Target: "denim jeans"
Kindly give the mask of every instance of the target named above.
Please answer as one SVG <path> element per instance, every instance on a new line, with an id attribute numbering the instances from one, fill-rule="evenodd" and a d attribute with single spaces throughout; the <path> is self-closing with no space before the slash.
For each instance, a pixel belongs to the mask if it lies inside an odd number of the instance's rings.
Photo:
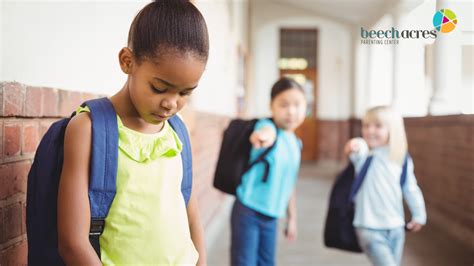
<path id="1" fill-rule="evenodd" d="M 396 266 L 400 265 L 402 256 L 405 237 L 405 231 L 404 227 L 386 230 L 380 230 L 356 227 L 356 232 L 360 246 L 367 255 L 374 266 Z"/>
<path id="2" fill-rule="evenodd" d="M 277 225 L 278 219 L 267 216 L 257 212 L 245 206 L 237 200 L 236 200 L 233 207 L 231 218 L 231 266 L 271 266 L 275 265 L 275 255 L 276 241 Z"/>

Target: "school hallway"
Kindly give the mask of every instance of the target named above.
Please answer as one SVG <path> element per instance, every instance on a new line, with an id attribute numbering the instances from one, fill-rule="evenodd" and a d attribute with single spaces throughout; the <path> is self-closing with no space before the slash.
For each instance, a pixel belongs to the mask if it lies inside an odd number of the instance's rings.
<path id="1" fill-rule="evenodd" d="M 324 223 L 331 186 L 337 172 L 343 165 L 329 162 L 304 163 L 301 168 L 297 186 L 298 226 L 298 240 L 294 243 L 288 243 L 282 234 L 284 221 L 280 220 L 280 228 L 278 238 L 277 265 L 285 266 L 320 265 L 371 265 L 365 255 L 335 250 L 326 248 L 323 243 L 323 233 Z M 428 216 L 428 225 L 418 234 L 407 234 L 402 265 L 408 266 L 427 265 L 437 265 L 444 266 L 473 265 L 474 255 L 467 247 L 457 241 L 429 222 L 429 213 Z M 234 198 L 229 196 L 217 219 L 210 228 L 212 239 L 208 239 L 208 256 L 208 265 L 213 266 L 220 266 L 229 265 L 230 229 L 230 211 Z"/>
<path id="2" fill-rule="evenodd" d="M 301 157 L 304 162 L 297 185 L 298 223 L 299 234 L 296 243 L 287 243 L 280 228 L 277 264 L 281 266 L 334 265 L 371 265 L 365 255 L 324 248 L 322 235 L 331 186 L 344 158 L 344 145 L 351 139 L 362 135 L 362 121 L 368 108 L 389 104 L 403 116 L 409 152 L 415 165 L 414 171 L 425 201 L 428 223 L 419 234 L 407 234 L 403 266 L 432 265 L 474 265 L 474 89 L 474 0 L 365 0 L 343 1 L 310 0 L 191 0 L 206 20 L 210 46 L 208 60 L 198 86 L 179 113 L 189 132 L 192 152 L 193 192 L 197 199 L 200 219 L 208 246 L 208 261 L 211 266 L 229 266 L 230 230 L 230 212 L 234 197 L 225 195 L 212 186 L 223 134 L 232 119 L 239 118 L 250 119 L 272 116 L 270 105 L 272 84 L 282 77 L 294 78 L 303 88 L 307 103 L 306 118 L 295 134 L 304 142 Z M 115 94 L 123 87 L 128 77 L 121 68 L 116 56 L 126 43 L 131 21 L 149 1 L 0 1 L 0 146 L 0 266 L 27 265 L 28 251 L 26 221 L 28 173 L 32 165 L 39 143 L 52 123 L 70 116 L 84 101 Z M 103 17 L 113 9 L 113 16 Z"/>

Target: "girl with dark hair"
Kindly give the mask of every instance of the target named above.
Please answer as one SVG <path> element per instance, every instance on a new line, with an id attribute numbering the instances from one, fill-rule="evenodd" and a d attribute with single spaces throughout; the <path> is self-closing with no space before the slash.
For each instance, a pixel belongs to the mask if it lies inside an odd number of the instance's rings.
<path id="1" fill-rule="evenodd" d="M 250 156 L 250 162 L 256 159 L 265 149 L 276 143 L 266 157 L 270 166 L 267 180 L 261 180 L 266 168 L 261 164 L 257 164 L 245 173 L 242 177 L 242 181 L 237 189 L 236 198 L 232 212 L 231 219 L 232 234 L 231 241 L 231 264 L 244 266 L 251 265 L 275 265 L 276 234 L 278 218 L 287 216 L 287 225 L 285 231 L 286 238 L 291 241 L 296 240 L 297 230 L 295 193 L 294 189 L 300 164 L 301 142 L 293 132 L 304 120 L 306 108 L 306 102 L 303 90 L 299 84 L 288 78 L 282 78 L 273 85 L 271 92 L 271 103 L 272 119 L 262 119 L 257 122 L 249 139 L 253 146 Z"/>
<path id="2" fill-rule="evenodd" d="M 180 190 L 182 174 L 181 159 L 182 143 L 167 120 L 181 110 L 198 84 L 206 65 L 209 49 L 207 28 L 203 16 L 191 2 L 183 0 L 160 0 L 149 4 L 138 13 L 130 27 L 127 47 L 120 50 L 118 57 L 121 69 L 128 77 L 121 90 L 110 98 L 117 115 L 118 132 L 119 136 L 118 167 L 116 179 L 117 191 L 105 222 L 104 230 L 100 238 L 100 258 L 89 243 L 90 215 L 88 187 L 91 147 L 91 120 L 88 108 L 80 108 L 67 126 L 64 143 L 64 162 L 59 186 L 58 213 L 59 253 L 67 265 L 113 265 L 117 264 L 140 265 L 206 265 L 206 258 L 202 228 L 199 218 L 195 195 L 191 194 L 187 208 Z"/>

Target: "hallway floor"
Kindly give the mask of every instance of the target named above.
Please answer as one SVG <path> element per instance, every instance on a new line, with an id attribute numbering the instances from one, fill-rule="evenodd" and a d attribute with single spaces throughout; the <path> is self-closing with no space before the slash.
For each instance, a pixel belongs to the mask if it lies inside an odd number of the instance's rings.
<path id="1" fill-rule="evenodd" d="M 371 265 L 365 255 L 335 250 L 326 248 L 323 243 L 322 234 L 330 190 L 336 173 L 341 166 L 330 163 L 322 163 L 320 164 L 303 164 L 297 186 L 298 226 L 298 240 L 294 243 L 288 243 L 283 234 L 283 219 L 280 223 L 280 230 L 278 238 L 277 265 L 286 266 L 327 265 Z M 402 265 L 409 266 L 436 265 L 443 266 L 474 265 L 474 253 L 445 234 L 433 225 L 429 224 L 418 234 L 407 234 L 403 260 Z M 213 266 L 220 266 L 229 265 L 230 229 L 229 217 L 231 204 L 227 204 L 221 214 L 228 218 L 222 220 L 221 226 L 208 250 L 208 265 Z"/>

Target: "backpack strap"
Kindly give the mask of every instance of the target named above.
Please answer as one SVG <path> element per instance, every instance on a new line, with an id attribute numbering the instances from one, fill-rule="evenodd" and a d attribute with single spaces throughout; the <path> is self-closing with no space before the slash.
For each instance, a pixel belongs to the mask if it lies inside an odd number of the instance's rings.
<path id="1" fill-rule="evenodd" d="M 89 106 L 92 123 L 92 138 L 90 168 L 89 194 L 91 217 L 91 224 L 89 236 L 92 245 L 100 258 L 99 237 L 103 231 L 105 223 L 105 217 L 107 216 L 116 192 L 116 180 L 118 161 L 118 131 L 116 113 L 110 100 L 106 97 L 87 101 L 83 104 Z"/>
<path id="2" fill-rule="evenodd" d="M 276 133 L 276 137 L 274 143 L 263 152 L 251 163 L 245 168 L 242 174 L 242 175 L 252 168 L 252 167 L 258 163 L 263 162 L 265 167 L 264 174 L 261 181 L 266 182 L 268 179 L 270 165 L 268 161 L 265 158 L 276 145 L 278 138 L 279 132 L 278 134 L 278 129 L 272 118 L 268 118 L 273 124 L 275 128 Z"/>
<path id="3" fill-rule="evenodd" d="M 266 155 L 274 148 L 276 141 L 268 148 L 255 160 L 251 163 L 244 169 L 243 174 L 245 173 L 258 163 L 263 162 L 265 166 L 264 174 L 262 178 L 262 181 L 265 182 L 267 181 L 269 173 L 270 166 L 269 162 L 265 159 Z"/>
<path id="4" fill-rule="evenodd" d="M 177 134 L 179 138 L 183 143 L 183 149 L 181 153 L 182 164 L 183 172 L 183 176 L 181 184 L 181 190 L 186 206 L 187 206 L 191 195 L 192 189 L 192 156 L 191 145 L 188 132 L 184 123 L 178 115 L 173 115 L 168 121 L 173 129 Z"/>
<path id="5" fill-rule="evenodd" d="M 400 184 L 403 189 L 405 183 L 406 183 L 408 167 L 408 160 L 411 158 L 409 154 L 407 153 L 405 157 L 404 163 L 402 168 L 402 172 L 400 180 Z"/>
<path id="6" fill-rule="evenodd" d="M 118 157 L 118 131 L 116 114 L 112 104 L 107 98 L 102 98 L 91 100 L 84 103 L 90 108 L 90 112 L 92 123 L 92 142 L 90 178 L 89 187 L 89 194 L 91 209 L 91 217 L 96 218 L 105 218 L 107 215 L 116 192 L 116 181 Z"/>
<path id="7" fill-rule="evenodd" d="M 360 188 L 365 177 L 367 173 L 369 167 L 373 158 L 373 156 L 369 156 L 362 167 L 361 171 L 359 173 L 356 177 L 352 186 L 350 196 L 349 198 L 351 202 L 353 201 L 356 194 Z M 403 187 L 406 182 L 407 175 L 408 159 L 412 157 L 407 153 L 405 157 L 404 163 L 402 167 L 402 172 L 400 180 L 400 185 L 403 190 Z"/>
<path id="8" fill-rule="evenodd" d="M 349 199 L 351 203 L 353 201 L 356 194 L 360 188 L 363 182 L 368 171 L 370 165 L 373 159 L 373 156 L 369 156 L 364 163 L 359 173 L 356 175 L 352 185 L 350 194 L 349 195 Z"/>

